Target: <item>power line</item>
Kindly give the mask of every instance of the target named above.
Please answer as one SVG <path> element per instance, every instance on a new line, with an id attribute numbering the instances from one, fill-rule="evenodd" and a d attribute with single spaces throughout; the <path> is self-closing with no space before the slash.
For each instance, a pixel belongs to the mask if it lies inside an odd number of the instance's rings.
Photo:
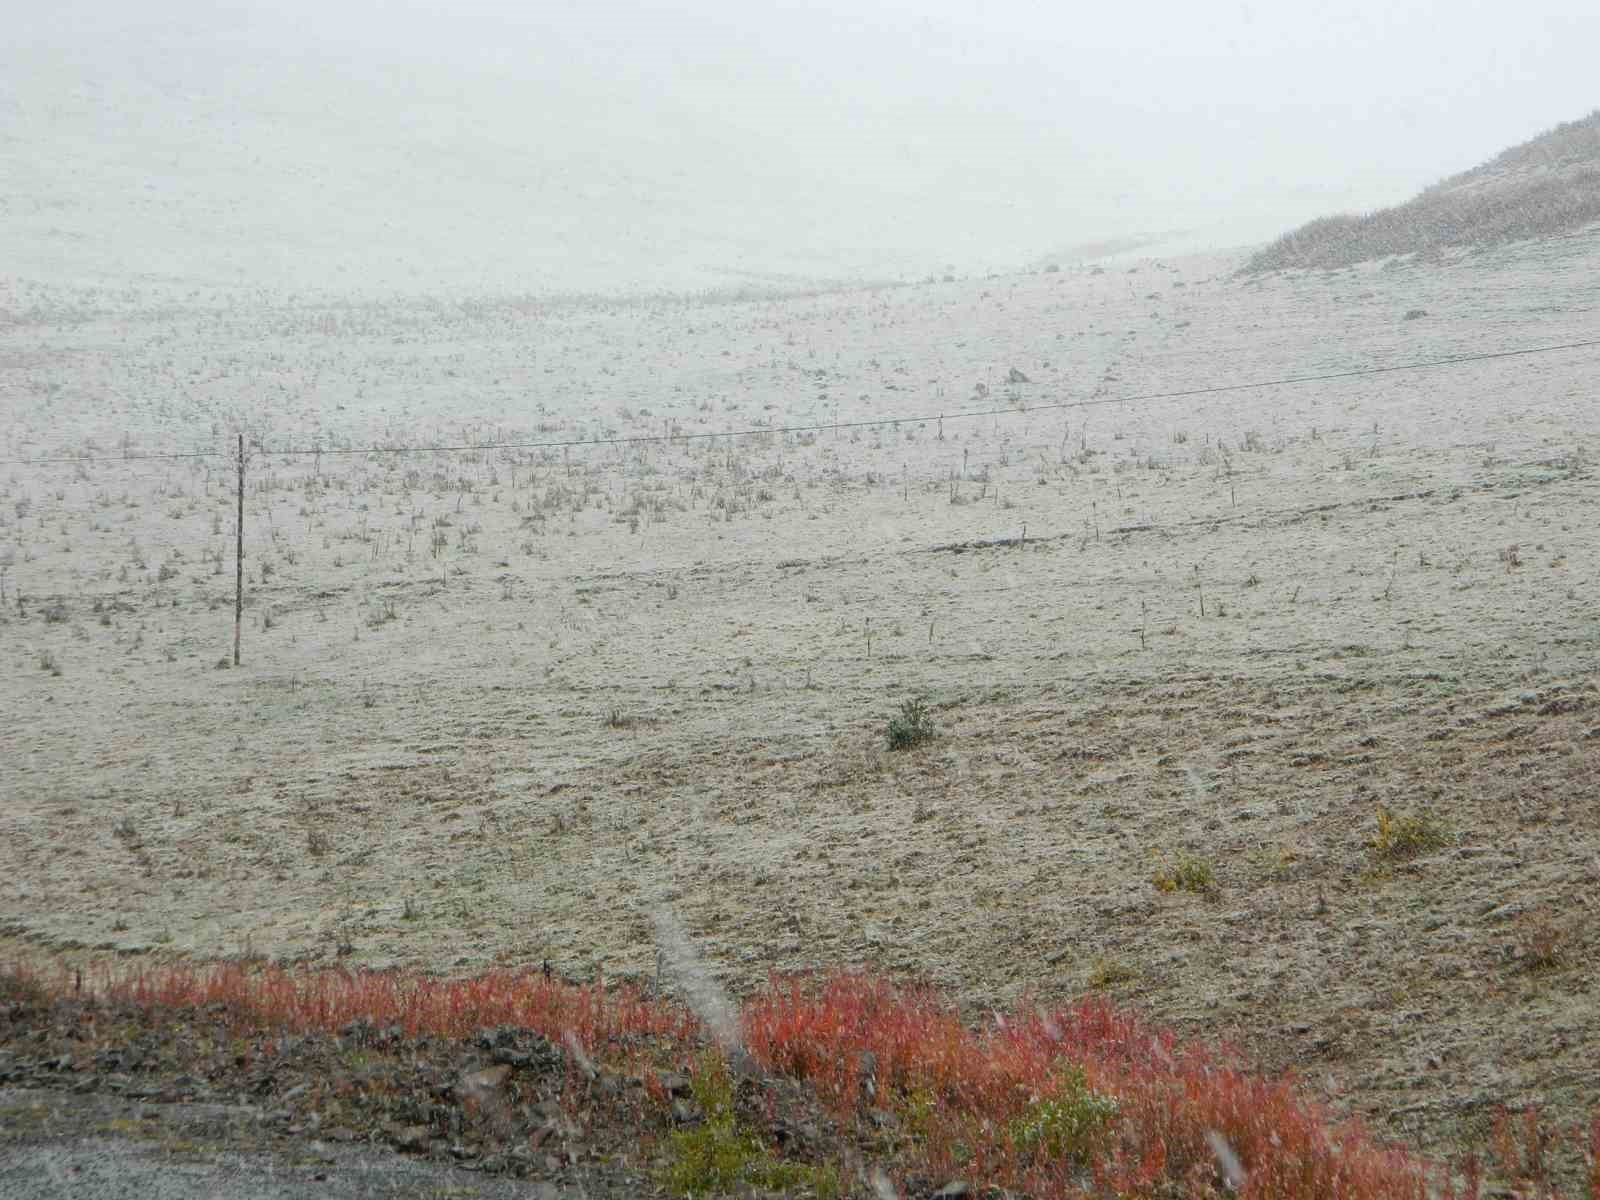
<path id="1" fill-rule="evenodd" d="M 198 459 L 222 457 L 224 452 L 216 451 L 199 451 L 179 453 L 158 453 L 110 457 L 76 456 L 28 459 L 0 460 L 0 465 L 21 465 L 26 466 L 56 464 L 106 465 L 121 462 L 130 462 L 164 460 Z"/>
<path id="2" fill-rule="evenodd" d="M 391 453 L 445 453 L 517 449 L 561 449 L 591 446 L 620 446 L 843 430 L 910 422 L 968 419 L 1163 401 L 1436 368 L 1600 346 L 1600 338 L 1551 345 L 1462 355 L 1416 362 L 1157 392 L 1020 406 L 911 415 L 888 415 L 861 420 L 802 425 L 757 427 L 726 431 L 578 438 L 560 440 L 431 445 L 261 449 L 264 454 L 281 456 L 386 454 Z M 226 457 L 225 451 L 198 451 L 182 453 L 156 453 L 103 458 L 69 457 L 0 460 L 0 465 L 103 464 L 122 462 L 187 460 Z"/>

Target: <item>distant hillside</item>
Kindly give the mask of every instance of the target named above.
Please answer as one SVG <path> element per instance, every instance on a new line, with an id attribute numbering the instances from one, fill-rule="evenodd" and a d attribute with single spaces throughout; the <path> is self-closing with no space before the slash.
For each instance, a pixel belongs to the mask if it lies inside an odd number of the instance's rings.
<path id="1" fill-rule="evenodd" d="M 159 5 L 53 0 L 7 19 L 0 45 L 0 275 L 85 287 L 161 281 L 180 287 L 268 287 L 356 294 L 717 291 L 789 292 L 834 284 L 980 271 L 1023 262 L 1069 230 L 1116 232 L 1132 215 L 1084 183 L 1076 132 L 1065 122 L 1008 116 L 1004 103 L 972 101 L 953 86 L 978 88 L 981 72 L 951 73 L 943 40 L 898 63 L 904 43 L 884 30 L 841 41 L 823 20 L 764 12 L 762 36 L 717 16 L 717 3 L 654 7 L 621 0 L 523 6 L 472 0 L 443 5 L 322 4 L 312 0 L 165 0 Z M 1107 126 L 1110 108 L 1078 109 L 1077 125 Z"/>
<path id="2" fill-rule="evenodd" d="M 1600 220 L 1600 109 L 1582 119 L 1560 125 L 1527 142 L 1507 150 L 1485 164 L 1432 185 L 1407 203 L 1361 216 L 1341 215 L 1319 218 L 1279 238 L 1249 261 L 1244 270 L 1252 272 L 1291 268 L 1335 268 L 1386 256 L 1447 247 L 1485 246 L 1564 233 Z"/>

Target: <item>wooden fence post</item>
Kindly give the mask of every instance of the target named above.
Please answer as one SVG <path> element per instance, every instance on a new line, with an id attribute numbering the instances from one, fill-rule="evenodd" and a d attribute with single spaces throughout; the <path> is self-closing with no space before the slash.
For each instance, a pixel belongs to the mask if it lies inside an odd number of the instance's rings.
<path id="1" fill-rule="evenodd" d="M 236 553 L 236 591 L 233 666 L 240 666 L 240 651 L 242 620 L 243 561 L 244 541 L 245 452 L 243 434 L 239 433 L 237 442 L 238 458 Z"/>

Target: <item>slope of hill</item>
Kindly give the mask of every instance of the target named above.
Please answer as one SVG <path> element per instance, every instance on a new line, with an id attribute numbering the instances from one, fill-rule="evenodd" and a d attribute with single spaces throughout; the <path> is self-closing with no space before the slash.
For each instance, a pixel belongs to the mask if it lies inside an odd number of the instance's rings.
<path id="1" fill-rule="evenodd" d="M 1435 251 L 1448 247 L 1477 247 L 1566 233 L 1600 219 L 1600 109 L 1584 118 L 1563 124 L 1506 151 L 1486 163 L 1435 184 L 1405 204 L 1359 216 L 1345 214 L 1319 218 L 1279 238 L 1248 261 L 1246 272 L 1294 268 L 1336 268 L 1391 255 Z"/>

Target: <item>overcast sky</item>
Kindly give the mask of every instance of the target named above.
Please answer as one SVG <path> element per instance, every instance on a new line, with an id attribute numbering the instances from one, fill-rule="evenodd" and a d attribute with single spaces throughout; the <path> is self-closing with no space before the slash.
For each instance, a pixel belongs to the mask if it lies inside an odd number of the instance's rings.
<path id="1" fill-rule="evenodd" d="M 660 240 L 701 211 L 708 228 L 731 230 L 754 261 L 787 237 L 814 256 L 837 250 L 842 263 L 881 247 L 913 260 L 1004 267 L 1086 241 L 1180 229 L 1214 245 L 1263 240 L 1314 216 L 1399 202 L 1427 184 L 1600 105 L 1600 4 L 1578 0 L 1367 0 L 1049 4 L 1019 0 L 875 0 L 764 4 L 756 0 L 533 0 L 523 3 L 350 0 L 43 6 L 0 0 L 15 9 L 17 46 L 79 38 L 136 56 L 150 45 L 182 48 L 182 56 L 152 71 L 193 72 L 195 90 L 237 88 L 251 59 L 250 93 L 263 107 L 283 106 L 316 82 L 324 110 L 347 117 L 359 141 L 400 137 L 425 108 L 428 143 L 514 147 L 520 167 L 591 176 L 607 205 L 594 219 L 634 225 L 616 206 L 620 189 Z M 451 184 L 470 194 L 474 166 L 462 164 Z M 392 203 L 392 183 L 372 203 Z"/>
<path id="2" fill-rule="evenodd" d="M 1231 195 L 1274 200 L 1300 192 L 1348 194 L 1352 202 L 1374 204 L 1404 196 L 1440 175 L 1474 165 L 1511 143 L 1600 107 L 1600 5 L 1580 0 L 1281 0 L 1199 3 L 1183 0 L 1082 4 L 1011 0 L 850 0 L 844 4 L 690 0 L 680 3 L 550 0 L 520 5 L 465 0 L 443 21 L 437 5 L 408 3 L 405 24 L 393 21 L 394 3 L 351 5 L 363 35 L 386 20 L 396 48 L 416 32 L 514 67 L 521 53 L 549 37 L 601 80 L 615 69 L 618 89 L 679 91 L 684 100 L 736 106 L 739 125 L 778 141 L 794 137 L 809 155 L 813 139 L 852 141 L 950 163 L 992 166 L 1002 157 L 1077 154 L 1083 200 L 1097 199 L 1109 226 L 1126 221 L 1125 206 L 1162 226 L 1226 217 Z M 1067 165 L 1053 159 L 1037 165 L 1052 178 Z"/>

